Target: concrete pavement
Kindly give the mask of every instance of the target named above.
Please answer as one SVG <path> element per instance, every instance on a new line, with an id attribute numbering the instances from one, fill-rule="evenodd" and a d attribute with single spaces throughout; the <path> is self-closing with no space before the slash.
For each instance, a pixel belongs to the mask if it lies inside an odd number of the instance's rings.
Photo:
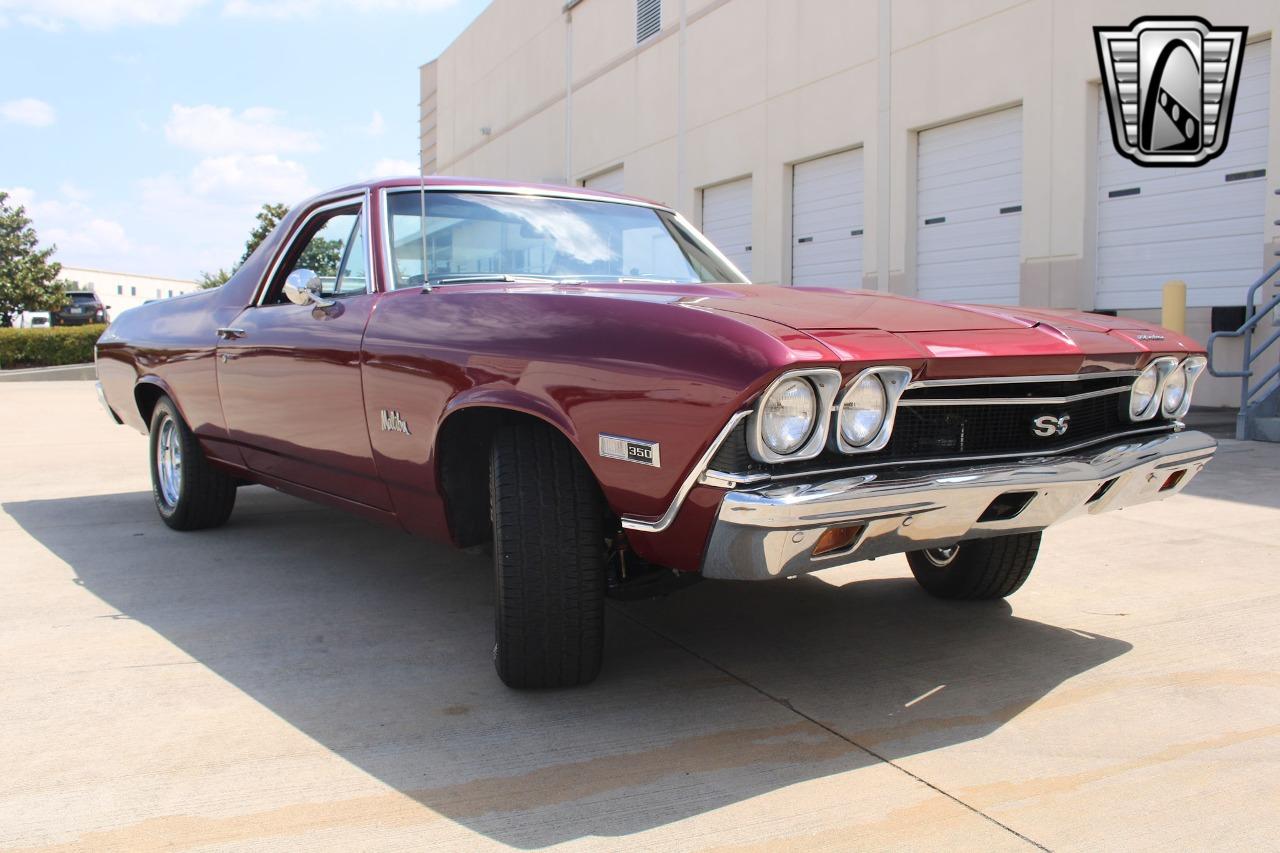
<path id="1" fill-rule="evenodd" d="M 1182 497 L 1050 530 L 1031 580 L 1007 602 L 973 605 L 936 602 L 919 591 L 898 557 L 787 582 L 760 585 L 704 583 L 663 600 L 609 605 L 607 667 L 596 685 L 566 692 L 513 693 L 498 682 L 490 662 L 492 607 L 488 562 L 256 487 L 242 490 L 231 523 L 221 530 L 181 535 L 162 526 L 151 507 L 143 438 L 106 420 L 89 383 L 59 382 L 0 386 L 0 740 L 0 848 L 21 850 L 300 849 L 612 848 L 689 849 L 1255 849 L 1274 845 L 1280 822 L 1280 446 L 1225 442 L 1217 459 Z"/>

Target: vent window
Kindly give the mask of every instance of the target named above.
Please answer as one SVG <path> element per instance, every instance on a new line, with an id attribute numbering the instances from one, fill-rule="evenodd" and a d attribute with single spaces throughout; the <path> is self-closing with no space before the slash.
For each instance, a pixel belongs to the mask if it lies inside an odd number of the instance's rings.
<path id="1" fill-rule="evenodd" d="M 638 44 L 655 35 L 661 30 L 661 0 L 636 0 L 636 43 Z"/>

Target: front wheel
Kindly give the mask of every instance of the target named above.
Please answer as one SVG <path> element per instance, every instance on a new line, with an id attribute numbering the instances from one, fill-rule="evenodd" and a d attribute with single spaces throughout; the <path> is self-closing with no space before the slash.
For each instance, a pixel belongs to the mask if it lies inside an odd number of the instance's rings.
<path id="1" fill-rule="evenodd" d="M 949 547 L 908 552 L 906 556 L 913 574 L 920 585 L 933 596 L 946 599 L 989 600 L 1007 597 L 1019 589 L 1027 579 L 1034 565 L 1041 540 L 1041 532 L 1035 532 L 959 542 Z"/>
<path id="2" fill-rule="evenodd" d="M 226 522 L 234 506 L 236 495 L 236 479 L 211 466 L 193 433 L 184 421 L 169 396 L 162 396 L 157 402 L 152 414 L 150 429 L 150 470 L 155 504 L 164 523 L 171 528 L 184 531 L 217 527 Z"/>
<path id="3" fill-rule="evenodd" d="M 606 552 L 603 496 L 581 456 L 563 436 L 548 427 L 519 423 L 501 429 L 495 437 L 490 457 L 490 496 L 496 588 L 494 657 L 498 675 L 507 686 L 519 688 L 562 687 L 588 683 L 597 677 L 602 660 Z"/>

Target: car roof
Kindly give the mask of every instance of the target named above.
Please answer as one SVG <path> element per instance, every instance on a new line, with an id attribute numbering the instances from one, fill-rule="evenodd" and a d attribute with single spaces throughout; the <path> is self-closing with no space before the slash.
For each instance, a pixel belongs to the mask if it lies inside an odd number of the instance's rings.
<path id="1" fill-rule="evenodd" d="M 396 188 L 416 188 L 422 186 L 429 190 L 460 189 L 483 191 L 506 191 L 515 193 L 555 195 L 643 204 L 664 209 L 672 209 L 667 204 L 638 197 L 618 194 L 577 186 L 497 180 L 484 178 L 431 175 L 423 177 L 413 176 L 380 178 L 356 183 L 330 190 L 315 197 L 320 198 L 353 190 L 367 189 L 372 190 Z"/>

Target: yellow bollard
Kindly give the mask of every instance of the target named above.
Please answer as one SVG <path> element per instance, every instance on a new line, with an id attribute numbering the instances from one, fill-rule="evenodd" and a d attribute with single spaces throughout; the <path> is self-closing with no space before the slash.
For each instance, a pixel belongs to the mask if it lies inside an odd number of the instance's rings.
<path id="1" fill-rule="evenodd" d="M 1185 335 L 1186 322 L 1187 284 L 1180 280 L 1171 280 L 1163 283 L 1161 318 L 1161 326 Z"/>

